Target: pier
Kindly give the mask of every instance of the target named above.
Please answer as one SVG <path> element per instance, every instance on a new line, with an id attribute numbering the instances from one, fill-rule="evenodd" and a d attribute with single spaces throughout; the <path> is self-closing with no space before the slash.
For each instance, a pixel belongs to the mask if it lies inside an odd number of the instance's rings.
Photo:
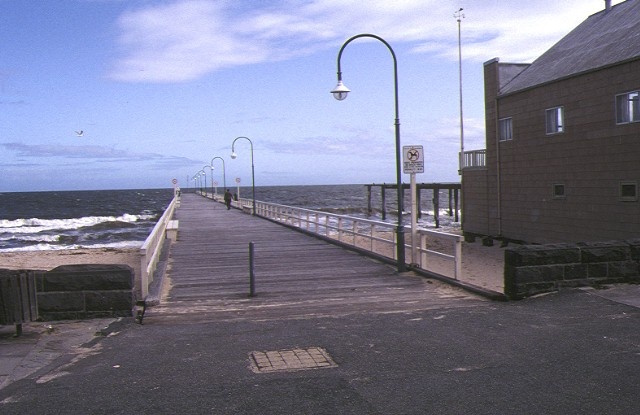
<path id="1" fill-rule="evenodd" d="M 309 315 L 337 315 L 361 312 L 395 312 L 474 303 L 454 300 L 471 297 L 468 293 L 410 272 L 399 274 L 393 265 L 371 259 L 328 242 L 293 230 L 288 227 L 244 212 L 240 209 L 227 210 L 223 204 L 193 193 L 182 194 L 180 206 L 174 213 L 174 219 L 178 221 L 177 241 L 171 245 L 164 285 L 167 297 L 158 306 L 152 308 L 147 318 L 161 320 L 188 320 L 196 314 L 224 320 L 250 319 L 268 319 L 286 315 L 290 318 L 298 318 Z M 250 242 L 254 250 L 253 267 L 255 282 L 255 295 L 250 297 Z"/>

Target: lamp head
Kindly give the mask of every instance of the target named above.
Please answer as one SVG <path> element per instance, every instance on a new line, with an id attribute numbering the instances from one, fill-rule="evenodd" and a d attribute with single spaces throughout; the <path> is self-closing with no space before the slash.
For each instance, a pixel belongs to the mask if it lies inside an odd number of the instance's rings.
<path id="1" fill-rule="evenodd" d="M 341 101 L 342 100 L 346 99 L 347 96 L 350 91 L 343 83 L 342 80 L 339 80 L 336 86 L 331 92 L 333 94 L 334 98 Z"/>
<path id="2" fill-rule="evenodd" d="M 237 154 L 235 152 L 231 152 L 233 153 L 229 156 L 233 159 L 236 159 L 237 158 Z"/>

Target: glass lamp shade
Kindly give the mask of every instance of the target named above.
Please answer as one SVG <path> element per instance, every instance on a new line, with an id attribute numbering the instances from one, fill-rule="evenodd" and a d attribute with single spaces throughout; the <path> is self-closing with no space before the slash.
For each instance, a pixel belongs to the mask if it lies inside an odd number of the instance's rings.
<path id="1" fill-rule="evenodd" d="M 343 83 L 340 79 L 335 87 L 331 92 L 336 100 L 343 100 L 347 98 L 347 96 L 350 91 Z"/>

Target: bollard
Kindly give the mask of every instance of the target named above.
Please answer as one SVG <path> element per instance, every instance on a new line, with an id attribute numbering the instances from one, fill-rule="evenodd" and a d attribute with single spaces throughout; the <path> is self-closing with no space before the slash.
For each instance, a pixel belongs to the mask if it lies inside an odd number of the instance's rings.
<path id="1" fill-rule="evenodd" d="M 249 246 L 249 274 L 250 279 L 249 284 L 250 288 L 249 293 L 249 297 L 254 297 L 255 295 L 255 286 L 254 263 L 254 243 L 250 241 Z"/>

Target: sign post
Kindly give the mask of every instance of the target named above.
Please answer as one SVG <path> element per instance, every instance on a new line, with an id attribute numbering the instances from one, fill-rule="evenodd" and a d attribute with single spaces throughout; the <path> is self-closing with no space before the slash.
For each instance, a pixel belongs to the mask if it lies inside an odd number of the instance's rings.
<path id="1" fill-rule="evenodd" d="M 240 193 L 240 188 L 241 178 L 239 177 L 238 176 L 235 180 L 237 188 L 237 193 L 236 191 L 235 199 L 239 207 Z"/>
<path id="2" fill-rule="evenodd" d="M 424 155 L 423 146 L 413 145 L 415 146 L 403 146 L 403 172 L 410 175 L 411 212 L 411 263 L 414 264 L 418 263 L 417 242 L 417 211 L 418 207 L 416 195 L 417 194 L 416 187 L 416 173 L 424 173 Z"/>

